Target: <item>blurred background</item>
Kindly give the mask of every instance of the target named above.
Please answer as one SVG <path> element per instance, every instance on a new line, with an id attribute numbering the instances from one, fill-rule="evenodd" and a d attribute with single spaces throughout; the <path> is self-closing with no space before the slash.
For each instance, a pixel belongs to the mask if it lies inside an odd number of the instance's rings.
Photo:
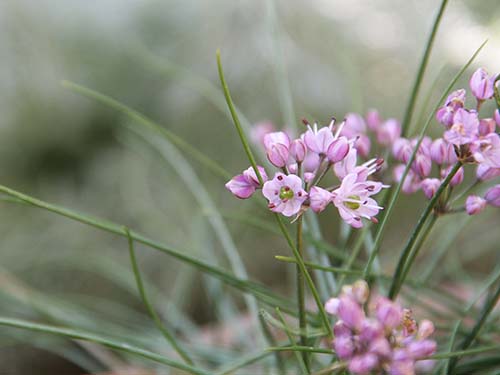
<path id="1" fill-rule="evenodd" d="M 223 187 L 223 181 L 171 146 L 154 149 L 150 135 L 139 132 L 131 120 L 120 113 L 61 87 L 60 80 L 70 80 L 110 96 L 166 127 L 235 174 L 248 166 L 221 95 L 215 63 L 215 50 L 220 47 L 231 94 L 249 124 L 268 119 L 278 126 L 297 126 L 301 117 L 326 123 L 330 117 L 377 108 L 383 116 L 401 119 L 428 34 L 439 5 L 435 0 L 396 1 L 332 0 L 249 0 L 177 1 L 91 0 L 83 2 L 60 0 L 7 0 L 0 3 L 0 183 L 42 199 L 130 226 L 153 238 L 228 268 L 219 235 L 210 224 L 217 210 L 251 277 L 282 291 L 288 291 L 290 272 L 272 257 L 289 252 L 280 236 L 243 224 L 240 218 L 269 218 L 249 202 L 236 201 Z M 48 213 L 3 201 L 0 210 L 0 314 L 80 327 L 121 336 L 127 332 L 142 331 L 136 342 L 162 345 L 135 292 L 125 240 Z M 416 130 L 450 80 L 486 38 L 490 40 L 470 69 L 485 66 L 491 73 L 500 71 L 500 8 L 497 0 L 450 0 L 435 44 L 414 119 Z M 186 335 L 202 326 L 208 336 L 218 322 L 239 316 L 233 310 L 243 306 L 243 301 L 215 303 L 214 296 L 227 290 L 194 270 L 150 249 L 138 247 L 140 266 L 151 285 L 152 298 L 168 323 Z M 121 366 L 124 359 L 93 345 L 0 328 L 0 374 L 79 374 L 104 372 Z M 424 254 L 439 252 L 440 272 L 430 275 L 436 283 L 452 281 L 458 268 L 464 281 L 482 280 L 498 256 L 496 231 L 484 230 L 500 224 L 500 215 L 491 209 L 472 222 L 462 215 L 447 219 L 433 233 Z M 381 260 L 383 269 L 392 272 L 399 251 L 426 198 L 421 195 L 401 199 L 385 239 Z M 320 221 L 324 236 L 335 244 L 340 235 L 333 210 Z M 221 359 L 235 355 L 231 351 L 220 349 Z M 469 71 L 456 87 L 467 87 Z M 431 131 L 437 135 L 440 129 L 435 123 Z M 446 250 L 438 250 L 448 240 Z"/>

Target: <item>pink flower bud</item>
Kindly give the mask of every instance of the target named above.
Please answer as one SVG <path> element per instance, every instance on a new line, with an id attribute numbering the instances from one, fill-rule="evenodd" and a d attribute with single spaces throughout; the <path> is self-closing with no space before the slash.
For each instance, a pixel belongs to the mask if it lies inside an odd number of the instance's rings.
<path id="1" fill-rule="evenodd" d="M 447 106 L 443 106 L 438 109 L 436 113 L 436 120 L 447 128 L 451 127 L 453 123 L 454 111 L 453 109 Z"/>
<path id="2" fill-rule="evenodd" d="M 332 142 L 329 147 L 327 152 L 327 156 L 328 160 L 332 163 L 337 163 L 343 160 L 347 155 L 349 151 L 349 143 L 346 137 L 342 136 Z"/>
<path id="3" fill-rule="evenodd" d="M 494 132 L 496 127 L 496 124 L 494 119 L 490 118 L 480 119 L 479 128 L 478 126 L 479 135 L 484 136 Z"/>
<path id="4" fill-rule="evenodd" d="M 307 148 L 303 140 L 299 139 L 295 139 L 291 144 L 289 150 L 290 154 L 297 162 L 301 162 L 305 159 L 307 150 Z"/>
<path id="5" fill-rule="evenodd" d="M 431 199 L 434 195 L 438 189 L 441 184 L 440 180 L 436 178 L 429 178 L 422 180 L 421 185 L 422 190 L 425 196 L 429 199 Z"/>
<path id="6" fill-rule="evenodd" d="M 441 138 L 437 138 L 431 145 L 430 149 L 430 153 L 432 161 L 439 165 L 443 164 L 447 158 L 448 152 L 448 146 L 445 140 Z"/>
<path id="7" fill-rule="evenodd" d="M 464 176 L 464 172 L 463 167 L 460 167 L 456 173 L 453 177 L 450 182 L 450 186 L 453 187 L 457 186 L 463 182 Z M 447 177 L 450 172 L 453 166 L 449 166 L 451 167 L 446 168 L 441 171 L 441 177 L 443 180 Z"/>
<path id="8" fill-rule="evenodd" d="M 254 183 L 256 187 L 260 186 L 260 184 L 254 169 L 253 167 L 250 167 L 243 171 L 243 175 Z M 265 182 L 269 179 L 265 170 L 262 166 L 257 166 L 257 168 L 263 180 L 263 182 Z"/>
<path id="9" fill-rule="evenodd" d="M 360 332 L 360 340 L 367 342 L 373 341 L 375 339 L 384 335 L 384 328 L 381 323 L 374 319 L 367 319 L 363 321 L 363 323 Z"/>
<path id="10" fill-rule="evenodd" d="M 267 150 L 267 156 L 269 161 L 276 167 L 281 168 L 287 165 L 289 157 L 289 151 L 288 147 L 280 143 L 276 143 L 270 146 Z"/>
<path id="11" fill-rule="evenodd" d="M 400 138 L 394 142 L 392 149 L 393 155 L 396 159 L 405 163 L 407 163 L 409 160 L 413 152 L 413 148 L 410 141 L 408 139 L 404 138 Z"/>
<path id="12" fill-rule="evenodd" d="M 497 125 L 500 126 L 500 110 L 498 109 L 496 109 L 494 113 L 494 118 Z"/>
<path id="13" fill-rule="evenodd" d="M 310 206 L 313 211 L 318 213 L 324 210 L 329 203 L 331 202 L 332 198 L 332 194 L 328 191 L 317 186 L 313 186 L 310 190 L 309 196 L 310 200 Z"/>
<path id="14" fill-rule="evenodd" d="M 500 176 L 500 168 L 494 168 L 484 164 L 479 164 L 477 168 L 476 175 L 476 176 L 479 180 L 484 181 L 490 180 Z"/>
<path id="15" fill-rule="evenodd" d="M 466 97 L 466 93 L 465 89 L 458 89 L 460 90 L 453 91 L 447 98 L 446 103 L 445 101 L 445 106 L 449 107 L 455 111 L 460 108 L 463 108 L 465 101 Z"/>
<path id="16" fill-rule="evenodd" d="M 408 345 L 407 350 L 410 356 L 416 359 L 429 356 L 436 352 L 437 345 L 435 341 L 431 340 L 421 340 L 412 342 Z"/>
<path id="17" fill-rule="evenodd" d="M 500 185 L 496 185 L 486 191 L 485 197 L 484 197 L 488 204 L 496 207 L 500 207 Z"/>
<path id="18" fill-rule="evenodd" d="M 350 296 L 342 295 L 340 298 L 340 302 L 338 308 L 338 316 L 346 325 L 352 329 L 359 329 L 365 317 L 364 313 L 359 304 Z"/>
<path id="19" fill-rule="evenodd" d="M 360 134 L 354 144 L 354 146 L 362 157 L 368 157 L 369 155 L 370 150 L 371 146 L 370 138 L 365 134 Z"/>
<path id="20" fill-rule="evenodd" d="M 471 195 L 466 198 L 465 206 L 466 212 L 470 215 L 474 215 L 479 213 L 486 207 L 487 201 L 484 199 L 476 195 Z"/>
<path id="21" fill-rule="evenodd" d="M 376 314 L 377 318 L 382 325 L 388 329 L 393 329 L 400 325 L 403 317 L 403 311 L 401 307 L 395 302 L 383 297 L 380 297 L 376 305 Z"/>
<path id="22" fill-rule="evenodd" d="M 255 144 L 260 145 L 258 146 L 264 145 L 264 138 L 266 134 L 273 132 L 275 128 L 272 122 L 268 121 L 257 122 L 254 126 L 253 125 L 250 131 L 250 137 L 252 141 Z"/>
<path id="23" fill-rule="evenodd" d="M 234 177 L 229 181 L 224 186 L 234 195 L 238 198 L 242 199 L 246 199 L 252 196 L 256 189 L 255 185 L 251 182 L 242 174 L 241 174 Z"/>
<path id="24" fill-rule="evenodd" d="M 326 312 L 332 315 L 337 315 L 338 311 L 338 307 L 340 303 L 340 300 L 337 298 L 331 298 L 326 302 L 324 307 Z"/>
<path id="25" fill-rule="evenodd" d="M 388 341 L 385 337 L 381 336 L 383 337 L 379 337 L 372 341 L 369 347 L 369 352 L 373 353 L 380 357 L 385 358 L 390 358 L 392 353 L 392 349 Z"/>
<path id="26" fill-rule="evenodd" d="M 336 337 L 343 336 L 351 336 L 352 334 L 352 332 L 350 328 L 342 321 L 337 321 L 333 328 L 333 332 Z"/>
<path id="27" fill-rule="evenodd" d="M 429 175 L 431 171 L 432 167 L 432 161 L 430 155 L 425 154 L 420 152 L 418 152 L 412 165 L 412 169 L 421 177 L 423 178 Z"/>
<path id="28" fill-rule="evenodd" d="M 366 281 L 362 280 L 357 280 L 352 286 L 352 294 L 358 303 L 362 305 L 365 304 L 368 299 L 369 295 L 369 287 Z"/>
<path id="29" fill-rule="evenodd" d="M 353 342 L 352 337 L 345 335 L 343 336 L 336 336 L 334 340 L 334 348 L 337 355 L 340 359 L 349 359 L 352 355 L 354 353 L 355 347 Z"/>
<path id="30" fill-rule="evenodd" d="M 280 131 L 278 132 L 274 132 L 266 134 L 265 133 L 264 140 L 264 145 L 266 149 L 266 150 L 270 149 L 273 145 L 278 143 L 283 145 L 287 148 L 289 148 L 290 144 L 290 139 L 288 135 L 284 132 Z"/>
<path id="31" fill-rule="evenodd" d="M 387 146 L 393 144 L 401 135 L 401 127 L 398 120 L 394 119 L 389 119 L 384 123 L 376 130 L 377 136 L 377 141 L 382 145 Z"/>
<path id="32" fill-rule="evenodd" d="M 469 82 L 471 90 L 473 94 L 478 100 L 482 101 L 491 98 L 494 94 L 494 81 L 495 77 L 490 77 L 486 71 L 482 68 L 480 68 L 474 72 Z"/>
<path id="33" fill-rule="evenodd" d="M 313 152 L 308 152 L 303 162 L 303 167 L 305 172 L 316 172 L 320 164 L 321 159 L 320 158 L 318 154 Z"/>
<path id="34" fill-rule="evenodd" d="M 422 320 L 419 325 L 418 332 L 418 337 L 422 339 L 426 339 L 427 338 L 433 334 L 435 330 L 434 324 L 429 320 Z"/>
<path id="35" fill-rule="evenodd" d="M 376 130 L 382 122 L 382 119 L 378 111 L 374 109 L 370 109 L 367 113 L 365 117 L 368 128 L 373 131 L 377 131 Z"/>
<path id="36" fill-rule="evenodd" d="M 368 374 L 378 365 L 378 359 L 376 355 L 372 353 L 368 353 L 366 354 L 360 355 L 353 357 L 349 363 L 348 369 L 352 373 L 361 375 Z"/>
<path id="37" fill-rule="evenodd" d="M 416 192 L 420 187 L 420 180 L 416 174 L 410 169 L 403 184 L 402 189 L 403 193 L 410 194 Z M 401 180 L 405 169 L 405 165 L 398 165 L 393 169 L 394 180 L 399 183 Z"/>

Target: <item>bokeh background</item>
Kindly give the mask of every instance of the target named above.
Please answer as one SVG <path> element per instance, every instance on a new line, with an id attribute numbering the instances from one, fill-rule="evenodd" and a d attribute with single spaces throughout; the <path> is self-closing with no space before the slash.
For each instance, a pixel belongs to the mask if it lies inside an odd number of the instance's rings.
<path id="1" fill-rule="evenodd" d="M 250 124 L 267 119 L 279 126 L 296 126 L 302 116 L 325 123 L 332 116 L 342 118 L 345 113 L 377 108 L 384 117 L 402 118 L 411 84 L 439 3 L 434 0 L 280 0 L 145 1 L 123 0 L 86 1 L 48 0 L 4 0 L 0 4 L 0 183 L 40 198 L 127 225 L 157 239 L 229 268 L 218 238 L 209 224 L 215 207 L 223 217 L 251 277 L 283 291 L 290 289 L 290 273 L 272 257 L 289 253 L 283 241 L 276 235 L 244 224 L 240 218 L 267 217 L 248 202 L 236 201 L 224 188 L 221 180 L 172 147 L 159 152 L 150 146 L 151 137 L 133 130 L 135 125 L 122 114 L 61 87 L 60 80 L 70 80 L 106 94 L 143 113 L 235 173 L 248 165 L 220 94 L 214 52 L 220 48 L 232 96 Z M 144 332 L 137 341 L 160 340 L 135 294 L 126 245 L 127 241 L 44 212 L 3 201 L 0 205 L 0 311 L 5 315 L 45 320 L 120 335 L 130 329 Z M 484 66 L 491 72 L 500 72 L 500 8 L 497 0 L 450 0 L 435 45 L 412 127 L 416 130 L 452 77 L 486 38 L 490 40 L 470 69 Z M 183 264 L 148 249 L 140 248 L 140 266 L 154 286 L 155 303 L 169 323 L 182 330 L 210 327 L 237 314 L 214 297 L 221 288 Z M 0 374 L 80 374 L 107 370 L 118 358 L 90 345 L 0 328 Z M 459 269 L 461 280 L 480 281 L 498 258 L 498 234 L 499 214 L 490 209 L 475 221 L 457 215 L 436 228 L 423 252 L 426 257 L 441 251 L 439 271 L 432 273 L 436 283 L 453 281 Z M 426 199 L 420 195 L 401 199 L 386 236 L 381 261 L 384 269 L 392 271 L 403 242 Z M 335 243 L 341 235 L 334 214 L 326 215 L 321 224 L 325 237 Z M 205 189 L 213 203 L 199 205 Z M 197 175 L 197 181 L 186 182 L 186 175 Z M 469 71 L 457 87 L 466 86 Z M 220 357 L 229 356 L 233 353 L 221 350 Z M 447 252 L 438 249 L 447 240 Z M 430 131 L 438 135 L 438 125 Z"/>

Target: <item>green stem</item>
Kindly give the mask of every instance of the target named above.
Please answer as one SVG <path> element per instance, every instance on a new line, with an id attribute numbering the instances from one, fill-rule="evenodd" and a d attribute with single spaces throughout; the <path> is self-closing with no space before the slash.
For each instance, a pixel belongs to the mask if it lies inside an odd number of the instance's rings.
<path id="1" fill-rule="evenodd" d="M 307 325 L 305 309 L 304 276 L 298 264 L 297 264 L 296 268 L 296 272 L 297 294 L 297 298 L 299 317 L 299 325 L 301 333 L 300 339 L 301 345 L 306 346 L 307 344 Z M 303 219 L 302 215 L 298 218 L 297 222 L 296 245 L 299 256 L 303 259 L 303 242 L 302 235 Z M 307 370 L 309 373 L 309 359 L 307 353 L 302 353 L 303 360 Z"/>
<path id="2" fill-rule="evenodd" d="M 411 267 L 411 262 L 408 261 L 411 255 L 411 251 L 424 225 L 437 203 L 442 194 L 449 184 L 451 180 L 463 164 L 459 160 L 453 167 L 448 175 L 442 183 L 422 213 L 404 248 L 402 252 L 394 274 L 393 282 L 392 282 L 389 293 L 389 298 L 394 299 L 397 295 L 405 279 L 405 268 L 407 268 L 406 275 Z M 414 259 L 416 254 L 411 258 Z"/>
<path id="3" fill-rule="evenodd" d="M 280 321 L 285 328 L 285 332 L 293 348 L 295 342 L 291 334 L 287 324 L 284 318 L 279 309 L 280 308 L 276 308 L 276 312 Z M 306 375 L 309 374 L 309 371 L 302 356 L 296 350 L 294 353 L 302 373 Z"/>
<path id="4" fill-rule="evenodd" d="M 405 115 L 402 122 L 402 135 L 406 136 L 409 128 L 420 88 L 422 83 L 425 72 L 438 28 L 448 1 L 449 0 L 442 0 L 438 13 L 436 17 L 423 54 L 417 74 L 408 103 L 406 108 Z"/>
<path id="5" fill-rule="evenodd" d="M 83 331 L 69 328 L 57 327 L 23 320 L 0 317 L 0 325 L 24 329 L 36 332 L 41 332 L 60 336 L 100 344 L 115 350 L 131 354 L 151 360 L 155 362 L 186 371 L 192 374 L 207 375 L 212 374 L 207 371 L 179 362 L 174 361 L 161 355 L 132 345 Z"/>
<path id="6" fill-rule="evenodd" d="M 369 279 L 373 263 L 379 252 L 383 236 L 388 220 L 390 217 L 400 193 L 401 189 L 416 155 L 418 149 L 430 124 L 434 118 L 435 113 L 450 91 L 462 75 L 474 60 L 487 42 L 485 40 L 466 63 L 454 77 L 430 113 L 425 124 L 422 129 L 419 135 L 419 139 L 416 145 L 409 161 L 400 180 L 395 189 L 391 187 L 387 194 L 389 203 L 387 208 L 378 227 L 371 253 L 365 268 L 364 275 L 365 280 Z"/>
<path id="7" fill-rule="evenodd" d="M 324 354 L 328 354 L 332 355 L 336 353 L 335 352 L 329 349 L 321 349 L 316 347 L 304 346 L 290 346 L 286 347 L 270 347 L 265 350 L 270 351 L 287 351 L 302 352 L 313 353 Z"/>
<path id="8" fill-rule="evenodd" d="M 141 298 L 147 310 L 157 327 L 168 342 L 187 364 L 192 365 L 194 364 L 192 360 L 187 353 L 177 342 L 175 338 L 164 325 L 149 300 L 147 296 L 138 265 L 134 248 L 134 242 L 129 229 L 125 227 L 124 230 L 128 240 L 130 258 L 138 290 Z"/>

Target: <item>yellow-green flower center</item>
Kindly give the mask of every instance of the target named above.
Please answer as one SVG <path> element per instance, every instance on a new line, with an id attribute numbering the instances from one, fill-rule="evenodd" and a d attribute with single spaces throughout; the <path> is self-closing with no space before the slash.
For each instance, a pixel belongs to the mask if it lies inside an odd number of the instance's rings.
<path id="1" fill-rule="evenodd" d="M 360 203 L 356 202 L 353 202 L 345 201 L 344 204 L 347 208 L 355 210 L 359 208 L 360 207 Z M 351 195 L 346 198 L 353 200 L 360 200 L 360 197 L 356 195 Z"/>
<path id="2" fill-rule="evenodd" d="M 281 187 L 279 196 L 281 200 L 288 200 L 293 198 L 294 197 L 294 193 L 288 186 L 284 186 L 282 187 Z"/>

